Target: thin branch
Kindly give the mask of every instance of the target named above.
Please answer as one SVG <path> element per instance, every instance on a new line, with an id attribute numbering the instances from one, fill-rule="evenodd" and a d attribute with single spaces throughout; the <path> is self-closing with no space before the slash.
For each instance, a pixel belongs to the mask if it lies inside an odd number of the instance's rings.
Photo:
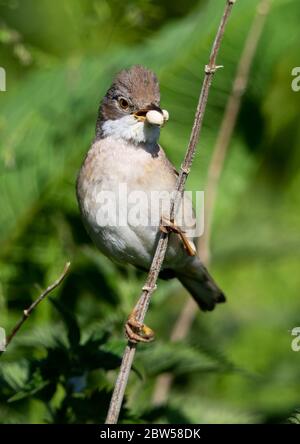
<path id="1" fill-rule="evenodd" d="M 219 51 L 222 38 L 235 0 L 226 0 L 226 5 L 212 48 L 208 64 L 205 68 L 205 75 L 199 99 L 189 143 L 184 160 L 181 167 L 176 187 L 176 194 L 174 199 L 171 204 L 170 215 L 170 219 L 174 221 L 174 216 L 182 195 L 195 153 L 202 125 L 210 88 L 215 71 L 220 67 L 216 65 L 217 55 Z M 149 273 L 136 307 L 136 316 L 138 321 L 143 323 L 150 301 L 151 296 L 155 289 L 158 276 L 164 260 L 167 249 L 169 237 L 169 233 L 162 232 L 159 237 L 157 247 L 152 262 Z M 108 413 L 106 420 L 106 424 L 115 424 L 117 423 L 129 376 L 136 349 L 136 345 L 129 341 L 125 349 L 118 377 L 116 381 Z"/>
<path id="2" fill-rule="evenodd" d="M 201 260 L 207 267 L 210 262 L 210 247 L 212 222 L 219 182 L 227 152 L 240 109 L 242 98 L 248 85 L 250 70 L 265 23 L 271 5 L 270 0 L 261 0 L 257 7 L 257 10 L 248 34 L 245 43 L 239 62 L 231 93 L 226 106 L 224 115 L 213 152 L 208 171 L 205 196 L 205 233 L 199 238 L 198 249 L 201 253 Z M 172 342 L 180 341 L 184 339 L 187 335 L 198 311 L 198 307 L 192 298 L 189 298 L 178 318 L 172 330 L 170 338 Z M 171 374 L 167 373 L 159 376 L 157 379 L 153 395 L 153 404 L 158 405 L 166 402 L 173 379 Z"/>
<path id="3" fill-rule="evenodd" d="M 21 319 L 17 323 L 14 327 L 11 332 L 7 337 L 5 347 L 6 345 L 6 349 L 24 323 L 28 320 L 32 312 L 42 301 L 46 296 L 59 286 L 66 276 L 69 270 L 71 263 L 67 262 L 62 273 L 56 281 L 45 289 L 40 295 L 28 308 L 23 311 L 23 315 Z"/>

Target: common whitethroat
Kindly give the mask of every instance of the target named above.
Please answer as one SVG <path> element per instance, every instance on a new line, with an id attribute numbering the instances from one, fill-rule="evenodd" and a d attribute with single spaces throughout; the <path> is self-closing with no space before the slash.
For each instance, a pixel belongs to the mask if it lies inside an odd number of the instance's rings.
<path id="1" fill-rule="evenodd" d="M 129 263 L 143 270 L 149 270 L 161 230 L 171 231 L 168 247 L 160 276 L 167 279 L 177 277 L 183 285 L 188 290 L 202 310 L 212 310 L 218 302 L 225 302 L 225 296 L 218 287 L 197 255 L 193 237 L 187 233 L 186 226 L 193 226 L 195 217 L 190 200 L 186 197 L 175 216 L 174 221 L 170 221 L 168 211 L 176 184 L 178 174 L 158 142 L 161 127 L 165 124 L 169 116 L 166 110 L 161 109 L 159 84 L 156 75 L 139 64 L 119 73 L 114 79 L 100 105 L 96 128 L 96 135 L 83 163 L 77 179 L 77 196 L 83 222 L 90 236 L 100 251 L 113 260 L 123 264 Z M 128 338 L 133 342 L 153 340 L 153 331 L 137 321 L 135 311 L 129 317 L 125 327 Z M 123 194 L 120 198 L 120 188 Z"/>

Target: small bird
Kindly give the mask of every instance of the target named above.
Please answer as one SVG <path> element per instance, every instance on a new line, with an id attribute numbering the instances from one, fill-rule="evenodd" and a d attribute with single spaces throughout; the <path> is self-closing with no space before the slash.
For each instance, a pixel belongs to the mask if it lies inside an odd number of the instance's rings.
<path id="1" fill-rule="evenodd" d="M 168 112 L 160 108 L 160 91 L 157 77 L 151 70 L 136 64 L 129 69 L 123 70 L 115 77 L 100 105 L 96 126 L 96 136 L 88 152 L 78 175 L 76 189 L 79 206 L 83 222 L 91 238 L 102 253 L 118 263 L 130 263 L 140 269 L 149 270 L 160 232 L 167 230 L 171 231 L 168 247 L 160 277 L 166 279 L 177 277 L 183 285 L 188 290 L 202 310 L 212 310 L 217 302 L 225 302 L 225 296 L 218 287 L 197 255 L 193 238 L 185 234 L 185 225 L 180 224 L 183 213 L 189 215 L 184 219 L 187 225 L 191 226 L 195 223 L 191 200 L 185 198 L 173 222 L 168 219 L 172 193 L 175 189 L 178 174 L 158 142 L 161 127 L 166 123 L 169 117 Z M 154 333 L 150 328 L 138 322 L 133 311 L 129 317 L 125 326 L 126 336 L 133 342 L 147 342 L 153 339 Z M 125 188 L 129 196 L 128 200 L 119 196 L 121 187 Z M 149 198 L 151 203 L 149 210 Z"/>

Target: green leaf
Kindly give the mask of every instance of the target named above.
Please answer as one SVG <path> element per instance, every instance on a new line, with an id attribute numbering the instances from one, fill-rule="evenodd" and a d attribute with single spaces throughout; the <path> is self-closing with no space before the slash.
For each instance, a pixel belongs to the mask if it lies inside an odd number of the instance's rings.
<path id="1" fill-rule="evenodd" d="M 49 298 L 51 302 L 58 311 L 62 317 L 64 321 L 67 331 L 68 340 L 71 348 L 77 348 L 80 342 L 80 329 L 76 319 L 74 315 L 64 306 L 57 300 L 52 298 Z"/>

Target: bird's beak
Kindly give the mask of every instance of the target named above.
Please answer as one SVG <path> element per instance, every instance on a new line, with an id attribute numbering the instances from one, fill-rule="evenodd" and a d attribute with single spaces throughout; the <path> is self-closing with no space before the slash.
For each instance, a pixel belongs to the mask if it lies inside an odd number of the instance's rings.
<path id="1" fill-rule="evenodd" d="M 157 106 L 152 105 L 144 109 L 142 109 L 134 113 L 133 114 L 136 119 L 141 122 L 147 122 L 150 124 L 159 126 L 163 126 L 165 122 L 169 119 L 169 115 L 167 111 L 162 109 Z"/>

